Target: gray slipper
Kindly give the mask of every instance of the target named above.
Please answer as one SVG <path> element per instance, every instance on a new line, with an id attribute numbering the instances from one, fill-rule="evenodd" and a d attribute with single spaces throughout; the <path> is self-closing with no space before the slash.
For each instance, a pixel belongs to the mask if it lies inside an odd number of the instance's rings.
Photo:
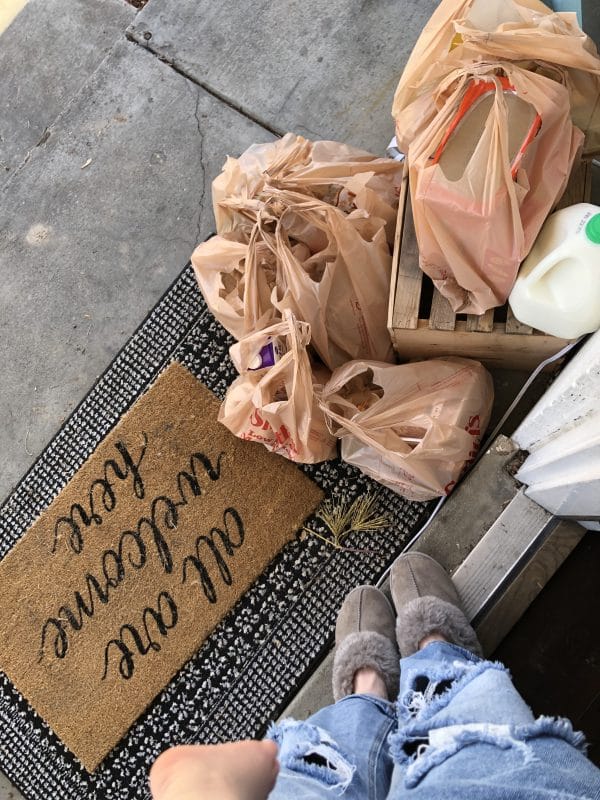
<path id="1" fill-rule="evenodd" d="M 424 553 L 412 552 L 400 556 L 393 564 L 390 575 L 390 588 L 397 615 L 396 632 L 398 645 L 402 658 L 411 655 L 418 650 L 419 643 L 426 637 L 437 632 L 450 642 L 481 656 L 481 647 L 475 632 L 462 610 L 460 598 L 452 581 L 442 566 L 432 558 Z"/>
<path id="2" fill-rule="evenodd" d="M 353 693 L 353 680 L 355 672 L 362 667 L 369 667 L 378 671 L 384 680 L 390 700 L 395 700 L 398 692 L 399 672 L 399 654 L 396 644 L 394 612 L 385 595 L 373 586 L 359 586 L 351 591 L 346 598 L 338 615 L 336 626 L 336 649 L 333 668 L 333 694 L 336 701 L 345 696 Z"/>

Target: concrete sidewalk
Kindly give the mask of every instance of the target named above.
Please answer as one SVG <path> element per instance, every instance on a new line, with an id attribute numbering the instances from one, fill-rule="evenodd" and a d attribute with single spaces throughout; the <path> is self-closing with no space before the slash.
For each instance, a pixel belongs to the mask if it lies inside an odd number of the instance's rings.
<path id="1" fill-rule="evenodd" d="M 374 4 L 340 0 L 329 4 L 326 17 L 318 0 L 290 4 L 283 15 L 279 3 L 259 3 L 249 19 L 244 3 L 234 7 L 227 19 L 208 2 L 192 0 L 151 0 L 140 14 L 121 0 L 32 0 L 2 36 L 5 80 L 0 102 L 6 112 L 0 133 L 0 161 L 6 165 L 0 197 L 0 357 L 7 368 L 0 398 L 1 432 L 0 498 L 7 495 L 188 259 L 195 244 L 212 230 L 210 184 L 228 153 L 237 154 L 250 144 L 291 128 L 316 137 L 335 137 L 382 153 L 392 133 L 391 98 L 404 61 L 436 2 L 401 4 L 390 2 Z M 51 47 L 40 46 L 49 27 L 57 32 Z"/>
<path id="2" fill-rule="evenodd" d="M 389 111 L 397 79 L 421 29 L 437 4 L 434 0 L 331 1 L 269 2 L 229 4 L 227 16 L 221 5 L 202 0 L 151 0 L 141 13 L 123 0 L 30 0 L 0 39 L 0 65 L 4 79 L 0 88 L 0 287 L 0 357 L 5 368 L 0 399 L 1 429 L 0 500 L 5 498 L 186 263 L 194 246 L 214 228 L 209 187 L 228 153 L 238 154 L 251 144 L 292 129 L 313 138 L 336 138 L 381 154 L 394 131 Z M 0 800 L 20 797 L 0 776 Z"/>

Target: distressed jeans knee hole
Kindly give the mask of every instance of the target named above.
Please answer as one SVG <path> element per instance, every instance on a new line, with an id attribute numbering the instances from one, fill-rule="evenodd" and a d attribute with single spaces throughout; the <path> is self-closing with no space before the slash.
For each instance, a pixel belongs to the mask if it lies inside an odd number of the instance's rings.
<path id="1" fill-rule="evenodd" d="M 294 720 L 285 720 L 278 725 L 273 725 L 269 730 L 267 736 L 279 745 L 279 760 L 282 768 L 314 779 L 337 795 L 343 794 L 350 783 L 355 772 L 356 767 L 326 731 L 315 725 Z"/>

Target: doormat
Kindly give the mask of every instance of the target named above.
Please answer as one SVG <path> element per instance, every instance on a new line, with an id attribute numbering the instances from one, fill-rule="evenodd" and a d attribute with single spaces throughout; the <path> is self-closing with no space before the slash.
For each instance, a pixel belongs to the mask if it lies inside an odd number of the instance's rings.
<path id="1" fill-rule="evenodd" d="M 220 402 L 186 369 L 174 362 L 121 420 L 55 500 L 0 564 L 0 619 L 6 620 L 0 641 L 0 667 L 83 765 L 92 772 L 151 701 L 193 654 L 215 626 L 301 526 L 323 497 L 322 491 L 294 465 L 257 444 L 242 442 L 217 421 Z"/>
<path id="2" fill-rule="evenodd" d="M 2 671 L 0 675 L 0 768 L 28 800 L 146 800 L 149 796 L 147 781 L 148 768 L 161 751 L 177 743 L 214 742 L 261 736 L 272 719 L 276 719 L 326 654 L 332 642 L 336 614 L 347 592 L 360 583 L 374 583 L 425 520 L 430 506 L 404 500 L 337 459 L 321 464 L 292 467 L 308 475 L 334 504 L 376 492 L 376 512 L 387 516 L 390 526 L 371 534 L 353 534 L 346 539 L 347 550 L 336 550 L 317 537 L 299 533 L 281 551 L 150 704 L 93 772 L 87 771 Z M 237 374 L 227 354 L 233 340 L 208 312 L 196 284 L 192 268 L 188 264 L 0 509 L 0 564 L 134 404 L 173 361 L 179 362 L 220 399 Z M 309 517 L 305 525 L 327 538 L 327 531 L 316 517 Z"/>

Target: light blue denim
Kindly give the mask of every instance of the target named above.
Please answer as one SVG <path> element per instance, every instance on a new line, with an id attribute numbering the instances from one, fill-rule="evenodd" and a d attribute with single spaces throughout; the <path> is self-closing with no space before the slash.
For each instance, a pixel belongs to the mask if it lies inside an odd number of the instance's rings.
<path id="1" fill-rule="evenodd" d="M 280 772 L 277 783 L 269 798 L 280 800 L 306 800 L 325 797 L 343 797 L 349 800 L 373 800 L 386 797 L 389 788 L 394 766 L 390 755 L 388 742 L 389 736 L 396 726 L 395 704 L 370 695 L 348 695 L 333 705 L 325 707 L 302 723 L 291 719 L 270 727 L 268 737 L 274 739 L 279 745 Z"/>
<path id="2" fill-rule="evenodd" d="M 600 771 L 586 758 L 584 736 L 574 731 L 569 720 L 534 716 L 514 687 L 507 670 L 500 664 L 484 660 L 461 648 L 444 642 L 435 642 L 401 662 L 400 694 L 395 704 L 367 695 L 350 695 L 301 722 L 289 719 L 271 727 L 267 735 L 279 744 L 280 775 L 269 800 L 319 800 L 341 796 L 347 800 L 455 800 L 570 800 L 600 800 Z"/>

